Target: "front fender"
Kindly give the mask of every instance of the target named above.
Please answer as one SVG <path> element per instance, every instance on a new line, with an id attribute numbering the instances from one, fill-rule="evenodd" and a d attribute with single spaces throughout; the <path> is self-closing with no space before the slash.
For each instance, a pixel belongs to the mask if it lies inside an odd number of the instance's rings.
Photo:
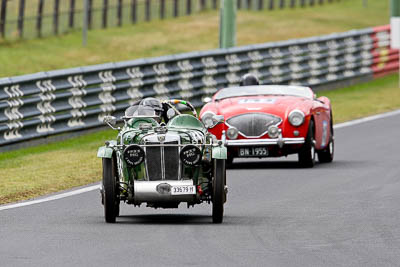
<path id="1" fill-rule="evenodd" d="M 212 150 L 212 158 L 217 159 L 227 159 L 227 148 L 224 146 L 216 146 L 218 147 L 213 147 Z"/>
<path id="2" fill-rule="evenodd" d="M 114 149 L 104 146 L 100 147 L 99 147 L 97 154 L 97 157 L 102 158 L 112 158 L 113 150 Z"/>

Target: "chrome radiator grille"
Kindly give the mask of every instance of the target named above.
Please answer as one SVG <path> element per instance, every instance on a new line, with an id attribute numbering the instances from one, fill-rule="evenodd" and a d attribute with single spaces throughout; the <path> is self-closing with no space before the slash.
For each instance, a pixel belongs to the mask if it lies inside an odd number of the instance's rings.
<path id="1" fill-rule="evenodd" d="M 147 147 L 145 148 L 146 160 L 146 169 L 148 180 L 152 181 L 161 180 L 178 180 L 180 175 L 180 169 L 179 146 L 174 146 L 166 147 L 162 146 Z M 164 142 L 164 144 L 178 144 L 178 141 L 172 141 L 170 142 Z M 146 142 L 146 144 L 155 144 L 159 145 L 161 143 L 150 142 Z"/>
<path id="2" fill-rule="evenodd" d="M 165 147 L 164 149 L 164 153 L 165 179 L 168 180 L 177 180 L 179 176 L 180 163 L 179 150 L 178 146 L 174 147 Z M 176 144 L 179 142 L 174 142 L 172 143 Z"/>
<path id="3" fill-rule="evenodd" d="M 260 137 L 264 135 L 268 132 L 268 128 L 272 125 L 278 125 L 281 123 L 282 119 L 278 117 L 271 114 L 261 113 L 247 113 L 232 117 L 226 120 L 226 124 L 233 127 L 237 128 L 240 134 L 246 137 Z"/>

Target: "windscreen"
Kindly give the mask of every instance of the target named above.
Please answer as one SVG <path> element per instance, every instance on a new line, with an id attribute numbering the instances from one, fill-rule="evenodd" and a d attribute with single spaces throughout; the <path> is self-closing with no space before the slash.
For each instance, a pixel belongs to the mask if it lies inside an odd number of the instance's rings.
<path id="1" fill-rule="evenodd" d="M 241 87 L 233 87 L 221 89 L 217 94 L 215 98 L 217 100 L 233 97 L 251 96 L 266 95 L 283 95 L 303 97 L 312 99 L 314 95 L 311 89 L 307 87 L 295 86 L 245 86 Z"/>
<path id="2" fill-rule="evenodd" d="M 127 109 L 126 108 L 125 115 L 125 116 L 129 118 L 136 117 L 158 117 L 158 111 L 156 111 L 154 107 L 150 106 L 144 100 L 140 100 L 142 101 L 136 103 Z"/>

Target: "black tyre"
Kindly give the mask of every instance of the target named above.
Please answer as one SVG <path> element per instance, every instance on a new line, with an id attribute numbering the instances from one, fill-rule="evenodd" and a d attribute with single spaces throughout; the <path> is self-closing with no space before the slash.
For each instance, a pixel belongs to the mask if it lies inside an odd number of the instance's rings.
<path id="1" fill-rule="evenodd" d="M 214 159 L 214 170 L 213 185 L 212 208 L 212 215 L 213 223 L 222 223 L 223 220 L 224 204 L 226 200 L 225 186 L 226 182 L 226 173 L 225 160 L 221 159 Z"/>
<path id="2" fill-rule="evenodd" d="M 226 168 L 232 168 L 233 164 L 233 159 L 235 158 L 231 157 L 228 156 L 227 160 L 226 161 Z"/>
<path id="3" fill-rule="evenodd" d="M 119 201 L 118 194 L 119 190 L 117 180 L 117 169 L 115 159 L 103 158 L 103 193 L 104 211 L 105 221 L 108 223 L 116 223 L 116 217 L 119 216 Z"/>
<path id="4" fill-rule="evenodd" d="M 331 134 L 330 141 L 328 145 L 324 150 L 316 152 L 318 153 L 318 158 L 319 162 L 324 163 L 328 163 L 333 161 L 334 155 L 334 135 L 332 121 L 331 124 Z"/>
<path id="5" fill-rule="evenodd" d="M 298 158 L 300 165 L 301 166 L 305 168 L 312 168 L 315 164 L 315 148 L 314 127 L 314 122 L 310 119 L 309 127 L 306 139 L 304 144 L 301 150 L 298 154 Z"/>

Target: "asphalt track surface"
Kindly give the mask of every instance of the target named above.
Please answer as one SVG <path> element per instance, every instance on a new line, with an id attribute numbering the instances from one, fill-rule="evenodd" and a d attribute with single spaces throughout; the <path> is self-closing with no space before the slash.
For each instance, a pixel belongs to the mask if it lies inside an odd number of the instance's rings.
<path id="1" fill-rule="evenodd" d="M 122 204 L 121 215 L 115 224 L 105 224 L 98 189 L 73 196 L 23 207 L 0 210 L 0 266 L 318 266 L 400 266 L 400 114 L 396 115 L 335 130 L 336 144 L 335 161 L 330 164 L 318 164 L 312 169 L 298 169 L 295 156 L 284 159 L 237 161 L 227 173 L 229 190 L 223 225 L 211 224 L 211 206 L 204 203 L 188 210 L 182 203 L 178 210 L 156 210 L 144 207 L 138 208 Z"/>

